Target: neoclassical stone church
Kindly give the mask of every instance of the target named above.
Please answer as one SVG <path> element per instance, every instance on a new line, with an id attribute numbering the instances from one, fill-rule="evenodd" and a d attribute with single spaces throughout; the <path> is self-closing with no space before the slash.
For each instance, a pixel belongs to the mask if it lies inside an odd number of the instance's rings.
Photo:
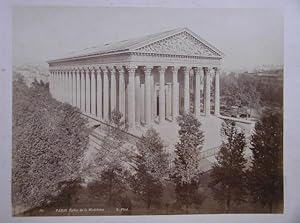
<path id="1" fill-rule="evenodd" d="M 185 112 L 193 112 L 198 119 L 202 115 L 208 116 L 212 113 L 218 116 L 220 103 L 219 74 L 221 61 L 224 54 L 186 27 L 176 29 L 149 35 L 143 37 L 105 44 L 101 46 L 88 48 L 79 53 L 66 57 L 48 61 L 50 72 L 50 93 L 58 100 L 68 103 L 79 108 L 84 114 L 89 115 L 103 121 L 109 121 L 111 117 L 111 112 L 115 109 L 119 110 L 124 116 L 129 127 L 132 131 L 139 125 L 148 126 L 154 123 L 162 124 L 167 121 L 175 121 L 177 116 Z"/>

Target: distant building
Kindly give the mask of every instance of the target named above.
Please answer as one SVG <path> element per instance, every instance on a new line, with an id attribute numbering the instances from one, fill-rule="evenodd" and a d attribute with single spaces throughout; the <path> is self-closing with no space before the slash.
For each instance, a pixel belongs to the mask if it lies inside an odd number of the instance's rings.
<path id="1" fill-rule="evenodd" d="M 271 85 L 269 84 L 281 86 L 283 85 L 283 70 L 279 70 L 281 69 L 277 70 L 263 71 L 248 73 L 246 73 L 240 74 L 246 77 L 253 79 L 252 78 L 264 85 Z"/>
<path id="2" fill-rule="evenodd" d="M 19 66 L 14 68 L 14 75 L 19 76 L 19 75 L 23 77 L 23 79 L 27 86 L 30 86 L 35 79 L 39 82 L 42 81 L 45 83 L 49 83 L 48 72 L 43 71 L 42 69 L 35 66 L 29 65 L 25 65 L 23 66 Z"/>

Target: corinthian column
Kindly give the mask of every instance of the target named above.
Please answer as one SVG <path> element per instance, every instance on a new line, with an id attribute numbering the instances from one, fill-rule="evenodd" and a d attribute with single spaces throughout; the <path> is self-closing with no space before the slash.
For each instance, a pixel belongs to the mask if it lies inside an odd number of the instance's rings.
<path id="1" fill-rule="evenodd" d="M 68 102 L 71 106 L 72 104 L 72 77 L 71 72 L 73 71 L 69 70 L 68 73 L 68 82 L 67 80 L 68 84 Z"/>
<path id="2" fill-rule="evenodd" d="M 96 71 L 97 87 L 97 91 L 96 89 L 97 95 L 96 93 L 97 107 L 96 105 L 97 113 L 97 117 L 101 119 L 102 119 L 102 85 L 101 70 L 97 68 Z"/>
<path id="3" fill-rule="evenodd" d="M 168 68 L 166 67 L 158 67 L 159 75 L 160 88 L 159 93 L 159 119 L 160 123 L 163 123 L 165 120 L 165 70 Z"/>
<path id="4" fill-rule="evenodd" d="M 76 78 L 74 68 L 72 71 L 72 105 L 75 106 L 76 106 Z"/>
<path id="5" fill-rule="evenodd" d="M 80 75 L 78 69 L 75 69 L 74 74 L 75 74 L 76 82 L 76 107 L 80 109 Z"/>
<path id="6" fill-rule="evenodd" d="M 67 103 L 68 103 L 68 72 L 67 69 L 64 73 L 64 97 L 65 95 L 64 99 L 64 102 Z"/>
<path id="7" fill-rule="evenodd" d="M 185 67 L 183 68 L 184 76 L 184 111 L 187 113 L 189 113 L 190 107 L 190 100 L 189 83 L 189 73 L 190 69 L 189 67 Z"/>
<path id="8" fill-rule="evenodd" d="M 109 121 L 109 84 L 108 75 L 109 71 L 106 67 L 102 67 L 104 68 L 101 68 L 103 72 L 103 118 L 105 121 Z"/>
<path id="9" fill-rule="evenodd" d="M 205 68 L 204 70 L 205 78 L 205 115 L 208 116 L 210 115 L 210 81 L 211 83 L 210 78 L 210 70 L 209 68 Z"/>
<path id="10" fill-rule="evenodd" d="M 50 70 L 49 73 L 49 79 L 48 77 L 49 83 L 49 91 L 53 98 L 53 86 L 52 88 L 53 84 L 53 75 L 54 71 L 52 70 Z"/>
<path id="11" fill-rule="evenodd" d="M 60 76 L 59 80 L 60 78 L 59 82 L 60 80 L 59 85 L 60 85 L 59 88 L 60 88 L 59 93 L 59 100 L 62 102 L 64 102 L 64 72 L 62 69 L 60 72 Z"/>
<path id="12" fill-rule="evenodd" d="M 64 68 L 61 72 L 61 82 L 62 80 L 61 87 L 61 102 L 63 102 L 64 104 L 66 96 L 65 87 L 65 72 Z"/>
<path id="13" fill-rule="evenodd" d="M 122 66 L 118 67 L 117 68 L 117 69 L 119 73 L 119 113 L 120 111 L 123 115 L 124 121 L 125 119 L 125 98 L 126 94 L 125 85 L 125 79 L 124 74 L 125 72 Z"/>
<path id="14" fill-rule="evenodd" d="M 200 118 L 200 99 L 201 101 L 200 94 L 200 85 L 201 81 L 200 74 L 201 70 L 203 73 L 203 69 L 196 67 L 195 69 L 194 67 L 195 77 L 195 82 L 194 97 L 195 101 L 194 102 L 195 110 L 195 114 L 197 118 Z"/>
<path id="15" fill-rule="evenodd" d="M 82 113 L 83 112 L 85 112 L 85 106 L 86 102 L 85 98 L 86 100 L 85 93 L 86 92 L 85 77 L 84 70 L 82 69 L 80 70 L 81 76 L 81 88 L 80 86 L 81 94 L 81 102 L 80 104 Z"/>
<path id="16" fill-rule="evenodd" d="M 179 107 L 178 88 L 178 71 L 179 67 L 173 67 L 171 68 L 172 74 L 172 115 L 173 121 L 176 121 L 176 119 L 178 115 Z"/>
<path id="17" fill-rule="evenodd" d="M 90 92 L 91 94 L 90 87 L 90 71 L 88 68 L 85 70 L 86 74 L 86 113 L 90 114 L 91 112 L 91 108 L 90 110 L 91 105 L 90 101 L 91 97 Z"/>
<path id="18" fill-rule="evenodd" d="M 70 101 L 71 97 L 71 93 L 70 95 L 71 89 L 71 80 L 70 75 L 71 77 L 70 71 L 69 69 L 66 73 L 66 90 L 67 92 L 66 97 L 67 95 L 66 102 L 69 104 L 71 104 L 71 99 Z"/>
<path id="19" fill-rule="evenodd" d="M 128 110 L 128 122 L 129 128 L 134 129 L 135 129 L 135 75 L 136 67 L 129 67 L 127 68 L 128 72 Z"/>
<path id="20" fill-rule="evenodd" d="M 63 102 L 66 103 L 68 98 L 67 95 L 68 97 L 67 84 L 67 72 L 65 69 L 63 72 Z"/>
<path id="21" fill-rule="evenodd" d="M 115 108 L 116 110 L 116 95 L 117 97 L 116 92 L 116 74 L 115 74 L 116 72 L 114 68 L 111 68 L 110 71 L 111 78 L 110 79 L 111 83 L 110 87 L 111 85 L 110 91 L 111 89 L 111 95 L 110 93 L 111 100 L 110 100 L 111 102 L 110 107 L 111 105 L 110 109 L 111 113 Z"/>
<path id="22" fill-rule="evenodd" d="M 138 125 L 140 125 L 141 119 L 141 102 L 140 97 L 141 99 L 140 90 L 140 74 L 137 74 L 135 77 L 135 120 Z"/>
<path id="23" fill-rule="evenodd" d="M 219 79 L 219 70 L 218 68 L 214 68 L 215 74 L 215 108 L 214 112 L 216 116 L 220 115 L 220 94 Z"/>
<path id="24" fill-rule="evenodd" d="M 96 72 L 95 68 L 91 70 L 91 113 L 94 115 L 96 115 L 96 80 L 95 75 L 96 77 Z"/>
<path id="25" fill-rule="evenodd" d="M 61 77 L 61 70 L 59 70 L 57 74 L 57 100 L 61 101 L 61 82 L 62 84 Z"/>
<path id="26" fill-rule="evenodd" d="M 151 120 L 151 86 L 151 73 L 152 67 L 146 67 L 144 68 L 145 78 L 145 92 L 144 96 L 145 112 L 145 123 L 146 125 L 150 124 Z"/>

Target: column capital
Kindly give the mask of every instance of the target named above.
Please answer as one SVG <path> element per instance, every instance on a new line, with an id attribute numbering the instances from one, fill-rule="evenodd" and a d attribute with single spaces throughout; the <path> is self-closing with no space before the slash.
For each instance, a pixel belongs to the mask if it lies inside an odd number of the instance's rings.
<path id="1" fill-rule="evenodd" d="M 204 72 L 209 73 L 211 72 L 212 68 L 213 67 L 203 67 Z"/>
<path id="2" fill-rule="evenodd" d="M 107 74 L 109 71 L 109 67 L 105 66 L 100 66 L 102 67 L 99 67 L 104 74 Z"/>
<path id="3" fill-rule="evenodd" d="M 99 69 L 98 67 L 91 67 L 90 72 L 91 70 L 91 73 L 95 75 L 96 74 L 98 74 L 96 73 L 100 70 Z"/>
<path id="4" fill-rule="evenodd" d="M 93 72 L 94 70 L 94 66 L 88 66 L 87 69 L 89 72 Z"/>
<path id="5" fill-rule="evenodd" d="M 203 71 L 202 67 L 194 67 L 193 69 L 196 75 L 200 75 Z"/>
<path id="6" fill-rule="evenodd" d="M 212 68 L 214 72 L 214 75 L 220 75 L 220 68 L 218 67 L 214 67 Z"/>
<path id="7" fill-rule="evenodd" d="M 135 72 L 137 68 L 137 66 L 126 66 L 126 70 L 128 71 L 129 75 L 133 75 L 134 77 L 135 73 Z"/>
<path id="8" fill-rule="evenodd" d="M 125 71 L 123 66 L 121 65 L 117 66 L 115 66 L 115 70 L 118 72 L 123 74 Z"/>
<path id="9" fill-rule="evenodd" d="M 178 66 L 171 66 L 170 69 L 172 72 L 177 71 L 182 67 Z"/>
<path id="10" fill-rule="evenodd" d="M 213 68 L 215 72 L 220 71 L 220 67 L 213 67 L 212 70 Z"/>
<path id="11" fill-rule="evenodd" d="M 79 69 L 83 72 L 87 72 L 88 71 L 88 67 L 82 67 Z"/>
<path id="12" fill-rule="evenodd" d="M 106 66 L 106 71 L 109 72 L 113 73 L 115 69 L 114 66 Z"/>
<path id="13" fill-rule="evenodd" d="M 181 67 L 182 71 L 185 73 L 190 71 L 191 67 L 187 66 L 183 66 L 185 67 Z"/>
<path id="14" fill-rule="evenodd" d="M 143 66 L 142 69 L 144 71 L 145 75 L 150 75 L 153 68 L 152 66 Z"/>
<path id="15" fill-rule="evenodd" d="M 158 66 L 157 69 L 159 72 L 163 72 L 169 67 L 167 66 Z"/>

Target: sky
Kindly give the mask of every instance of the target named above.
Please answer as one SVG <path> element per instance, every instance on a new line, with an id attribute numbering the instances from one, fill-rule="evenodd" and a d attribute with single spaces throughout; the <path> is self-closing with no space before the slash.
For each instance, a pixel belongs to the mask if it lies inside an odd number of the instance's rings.
<path id="1" fill-rule="evenodd" d="M 251 69 L 263 65 L 283 65 L 283 17 L 278 11 L 267 9 L 187 9 L 155 8 L 117 8 L 95 7 L 14 7 L 13 12 L 13 65 L 19 65 L 30 63 L 44 63 L 48 60 L 60 57 L 74 51 L 78 51 L 82 49 L 107 43 L 164 31 L 180 27 L 187 27 L 211 44 L 223 52 L 225 56 L 222 62 L 222 68 L 227 71 L 243 69 Z"/>

